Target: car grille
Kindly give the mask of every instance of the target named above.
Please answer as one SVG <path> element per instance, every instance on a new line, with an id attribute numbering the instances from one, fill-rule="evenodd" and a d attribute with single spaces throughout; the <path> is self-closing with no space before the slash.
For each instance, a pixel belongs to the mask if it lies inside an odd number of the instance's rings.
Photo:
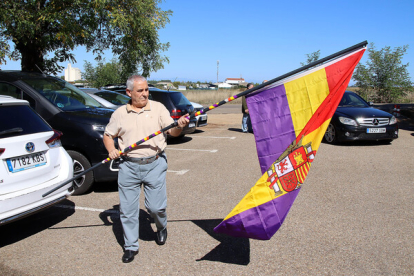
<path id="1" fill-rule="evenodd" d="M 363 126 L 369 126 L 367 127 L 376 126 L 385 126 L 389 124 L 389 119 L 387 118 L 361 118 L 357 120 L 360 125 Z"/>

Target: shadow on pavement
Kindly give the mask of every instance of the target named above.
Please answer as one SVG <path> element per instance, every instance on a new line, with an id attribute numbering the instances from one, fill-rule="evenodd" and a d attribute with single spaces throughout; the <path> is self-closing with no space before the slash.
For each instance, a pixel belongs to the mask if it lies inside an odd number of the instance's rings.
<path id="1" fill-rule="evenodd" d="M 215 239 L 221 243 L 209 252 L 203 257 L 196 261 L 212 261 L 242 265 L 248 265 L 250 261 L 250 246 L 249 239 L 245 238 L 234 238 L 223 234 L 219 234 L 215 233 L 213 229 L 220 223 L 222 222 L 222 219 L 210 219 L 206 220 L 190 220 L 195 224 L 202 229 L 208 234 Z"/>
<path id="2" fill-rule="evenodd" d="M 208 234 L 215 239 L 221 243 L 214 248 L 203 257 L 196 261 L 209 261 L 227 263 L 231 264 L 246 265 L 250 264 L 250 244 L 249 239 L 245 238 L 235 238 L 221 234 L 217 234 L 213 229 L 223 220 L 221 219 L 202 219 L 198 220 L 169 220 L 168 222 L 190 221 L 202 229 Z"/>
<path id="3" fill-rule="evenodd" d="M 0 227 L 0 248 L 14 243 L 29 237 L 49 228 L 61 222 L 67 218 L 75 213 L 74 208 L 67 208 L 63 209 L 59 208 L 52 208 L 50 207 L 20 220 L 9 223 Z M 74 203 L 66 199 L 58 204 L 63 204 L 74 207 Z"/>
<path id="4" fill-rule="evenodd" d="M 223 220 L 221 219 L 210 219 L 206 220 L 168 220 L 169 223 L 174 222 L 187 221 L 191 221 L 220 243 L 203 257 L 196 261 L 212 261 L 235 264 L 242 265 L 248 265 L 250 261 L 250 246 L 249 239 L 245 238 L 235 238 L 225 235 L 215 233 L 213 229 Z M 119 214 L 119 205 L 114 205 L 112 209 L 106 210 L 99 215 L 100 218 L 106 226 L 111 226 L 115 237 L 122 249 L 124 245 L 123 231 Z M 139 224 L 139 239 L 146 241 L 155 241 L 156 235 L 151 226 L 154 221 L 146 211 L 140 209 Z"/>
<path id="5" fill-rule="evenodd" d="M 114 205 L 112 209 L 105 210 L 105 211 L 99 214 L 100 219 L 102 220 L 105 226 L 112 226 L 112 230 L 116 239 L 118 243 L 123 250 L 124 245 L 124 241 L 122 225 L 120 219 L 119 209 L 119 205 Z M 147 212 L 141 209 L 140 208 L 139 219 L 139 239 L 146 241 L 155 241 L 156 235 L 151 226 L 151 223 L 153 223 L 153 220 Z"/>

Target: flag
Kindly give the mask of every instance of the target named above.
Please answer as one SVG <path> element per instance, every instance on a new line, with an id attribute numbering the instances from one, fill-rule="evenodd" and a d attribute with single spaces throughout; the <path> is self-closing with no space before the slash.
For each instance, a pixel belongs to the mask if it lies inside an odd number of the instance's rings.
<path id="1" fill-rule="evenodd" d="M 240 202 L 214 230 L 218 233 L 223 233 L 233 236 L 267 240 L 271 238 L 281 226 L 286 217 L 306 178 L 328 125 L 347 87 L 355 68 L 365 51 L 365 46 L 338 57 L 324 64 L 320 64 L 304 72 L 286 78 L 257 90 L 246 96 L 247 104 L 253 128 L 262 176 Z"/>

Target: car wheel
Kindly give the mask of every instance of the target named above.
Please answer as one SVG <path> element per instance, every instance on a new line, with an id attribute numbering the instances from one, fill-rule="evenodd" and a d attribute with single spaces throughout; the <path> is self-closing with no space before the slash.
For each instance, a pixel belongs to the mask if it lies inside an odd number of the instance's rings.
<path id="1" fill-rule="evenodd" d="M 73 160 L 74 177 L 82 173 L 91 167 L 90 163 L 86 157 L 80 153 L 75 151 L 67 150 L 68 154 L 70 155 Z M 90 171 L 84 175 L 75 180 L 74 180 L 78 188 L 74 191 L 73 195 L 80 195 L 86 193 L 91 187 L 92 186 L 94 177 L 93 176 L 93 171 Z"/>
<path id="2" fill-rule="evenodd" d="M 337 134 L 334 125 L 331 123 L 330 123 L 325 133 L 324 137 L 326 142 L 330 144 L 335 144 L 337 141 Z"/>

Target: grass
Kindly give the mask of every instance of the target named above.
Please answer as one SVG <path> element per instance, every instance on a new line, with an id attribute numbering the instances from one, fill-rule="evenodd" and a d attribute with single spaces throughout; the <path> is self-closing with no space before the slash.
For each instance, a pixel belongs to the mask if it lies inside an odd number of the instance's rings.
<path id="1" fill-rule="evenodd" d="M 190 101 L 198 103 L 205 106 L 213 104 L 221 101 L 235 95 L 240 93 L 246 89 L 220 89 L 218 90 L 191 90 L 181 91 Z M 410 93 L 410 94 L 403 98 L 398 101 L 398 103 L 414 103 L 414 93 Z M 229 102 L 229 104 L 241 104 L 241 99 L 236 99 L 236 100 Z M 347 90 L 349 91 L 356 92 L 357 87 L 348 87 Z"/>
<path id="2" fill-rule="evenodd" d="M 195 102 L 205 106 L 213 104 L 219 102 L 232 96 L 236 95 L 245 90 L 246 89 L 220 89 L 218 90 L 191 90 L 181 91 L 186 97 L 189 101 Z M 241 99 L 236 99 L 236 100 L 229 102 L 229 104 L 241 104 Z"/>

